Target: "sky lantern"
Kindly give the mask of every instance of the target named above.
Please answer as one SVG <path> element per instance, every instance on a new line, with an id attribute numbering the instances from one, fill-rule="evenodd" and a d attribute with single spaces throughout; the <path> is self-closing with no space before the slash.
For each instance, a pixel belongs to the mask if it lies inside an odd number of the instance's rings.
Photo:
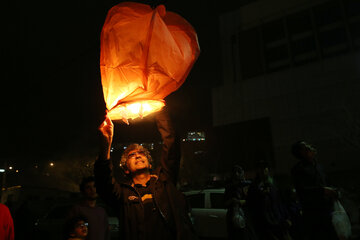
<path id="1" fill-rule="evenodd" d="M 104 96 L 109 117 L 113 120 L 122 120 L 127 123 L 129 119 L 145 116 L 153 112 L 161 110 L 165 104 L 164 97 L 175 91 L 183 84 L 198 56 L 200 51 L 196 33 L 192 26 L 183 18 L 175 13 L 167 11 L 163 5 L 159 5 L 155 9 L 145 4 L 130 2 L 123 2 L 109 9 L 101 34 L 100 59 L 101 78 Z"/>

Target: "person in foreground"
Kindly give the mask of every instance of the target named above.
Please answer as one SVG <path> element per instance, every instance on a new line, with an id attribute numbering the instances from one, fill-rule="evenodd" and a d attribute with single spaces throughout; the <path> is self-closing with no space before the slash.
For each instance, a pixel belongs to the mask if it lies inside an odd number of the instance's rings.
<path id="1" fill-rule="evenodd" d="M 10 212 L 9 208 L 4 204 L 1 204 L 0 202 L 0 239 L 3 240 L 14 240 L 14 226 L 13 219 Z"/>
<path id="2" fill-rule="evenodd" d="M 143 240 L 147 239 L 168 240 L 175 239 L 179 240 L 186 239 L 197 239 L 192 227 L 190 218 L 188 214 L 186 201 L 183 194 L 176 188 L 176 184 L 180 161 L 180 143 L 175 136 L 175 132 L 173 128 L 167 111 L 165 109 L 155 115 L 156 124 L 161 136 L 163 142 L 160 162 L 160 166 L 152 172 L 152 159 L 148 150 L 139 144 L 130 144 L 123 153 L 120 161 L 120 165 L 126 174 L 126 178 L 121 182 L 117 182 L 112 176 L 112 164 L 110 160 L 110 150 L 113 138 L 114 126 L 108 115 L 104 121 L 99 127 L 102 143 L 100 155 L 95 164 L 94 169 L 96 185 L 99 196 L 118 213 L 120 225 L 120 239 L 129 239 Z"/>
<path id="3" fill-rule="evenodd" d="M 317 162 L 317 150 L 310 144 L 304 141 L 298 141 L 292 145 L 292 155 L 300 161 L 293 167 L 291 172 L 295 188 L 302 206 L 303 214 L 303 219 L 305 231 L 305 239 L 321 239 L 334 240 L 338 239 L 336 232 L 332 224 L 332 214 L 334 201 L 338 198 L 338 194 L 337 190 L 327 185 L 326 181 L 326 177 L 321 165 Z"/>
<path id="4" fill-rule="evenodd" d="M 108 217 L 105 209 L 97 205 L 97 201 L 98 195 L 96 191 L 95 183 L 95 179 L 93 176 L 89 176 L 83 178 L 79 186 L 82 196 L 82 201 L 77 203 L 73 206 L 68 214 L 68 218 L 80 215 L 86 217 L 89 224 L 88 227 L 88 231 L 87 240 L 105 240 L 110 239 Z"/>
<path id="5" fill-rule="evenodd" d="M 251 183 L 251 181 L 245 179 L 245 172 L 241 166 L 235 165 L 232 170 L 232 174 L 229 183 L 225 187 L 225 195 L 224 193 L 225 206 L 227 207 L 226 220 L 227 229 L 228 235 L 228 239 L 231 240 L 235 239 L 252 240 L 256 238 L 251 222 L 248 215 L 247 202 L 246 204 L 247 192 L 249 187 Z"/>
<path id="6" fill-rule="evenodd" d="M 75 216 L 71 218 L 70 218 L 65 222 L 64 227 L 64 239 L 67 240 L 85 240 L 88 234 L 88 224 L 85 217 L 79 216 Z"/>

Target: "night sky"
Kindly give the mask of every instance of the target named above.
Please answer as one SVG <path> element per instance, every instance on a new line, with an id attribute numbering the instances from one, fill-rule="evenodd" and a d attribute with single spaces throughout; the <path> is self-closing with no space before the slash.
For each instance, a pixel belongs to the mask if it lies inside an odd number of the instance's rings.
<path id="1" fill-rule="evenodd" d="M 101 0 L 66 1 L 49 1 L 8 1 L 3 9 L 2 31 L 3 41 L 1 52 L 3 56 L 2 87 L 2 110 L 1 139 L 2 159 L 15 159 L 19 162 L 30 163 L 49 159 L 70 152 L 85 152 L 97 146 L 97 127 L 102 121 L 105 108 L 102 92 L 99 63 L 100 47 L 100 32 L 108 10 L 121 1 Z M 221 72 L 217 22 L 218 10 L 224 11 L 232 5 L 220 5 L 215 1 L 169 1 L 162 1 L 169 11 L 178 13 L 193 25 L 198 34 L 201 51 L 198 59 L 184 84 L 175 92 L 168 96 L 166 100 L 177 127 L 182 134 L 190 130 L 204 130 L 211 127 L 211 87 L 218 81 Z M 116 137 L 120 140 L 126 139 L 126 135 L 133 134 L 132 136 L 151 135 L 151 117 L 142 121 L 135 122 L 129 127 L 116 123 Z M 160 1 L 141 1 L 155 5 Z"/>

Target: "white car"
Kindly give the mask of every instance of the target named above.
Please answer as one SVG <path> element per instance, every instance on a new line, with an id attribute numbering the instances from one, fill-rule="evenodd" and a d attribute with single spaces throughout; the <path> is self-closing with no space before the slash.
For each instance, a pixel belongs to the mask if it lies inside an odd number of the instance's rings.
<path id="1" fill-rule="evenodd" d="M 191 208 L 191 217 L 195 230 L 199 237 L 203 238 L 220 239 L 227 239 L 226 218 L 226 214 L 227 210 L 224 205 L 224 196 L 225 188 L 220 188 L 218 189 L 212 189 L 196 190 L 188 191 L 184 192 L 184 193 Z"/>

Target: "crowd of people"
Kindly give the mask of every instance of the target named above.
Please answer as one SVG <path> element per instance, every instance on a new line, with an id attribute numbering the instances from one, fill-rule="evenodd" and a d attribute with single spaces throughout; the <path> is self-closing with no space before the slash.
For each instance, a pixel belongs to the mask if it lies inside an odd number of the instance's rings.
<path id="1" fill-rule="evenodd" d="M 225 192 L 225 200 L 227 208 L 227 226 L 229 239 L 287 240 L 346 239 L 349 237 L 349 231 L 344 231 L 347 229 L 336 229 L 333 220 L 334 204 L 339 202 L 339 193 L 335 188 L 331 187 L 327 184 L 324 172 L 317 160 L 317 150 L 310 144 L 304 141 L 299 141 L 292 145 L 292 153 L 294 157 L 298 159 L 298 163 L 291 169 L 292 180 L 289 188 L 281 191 L 273 177 L 268 163 L 260 161 L 257 166 L 256 177 L 250 181 L 245 179 L 244 170 L 239 166 L 234 166 L 231 181 L 227 184 Z"/>
<path id="2" fill-rule="evenodd" d="M 94 166 L 94 176 L 84 178 L 80 185 L 80 190 L 83 197 L 81 201 L 73 206 L 67 215 L 63 230 L 65 240 L 78 240 L 82 239 L 97 240 L 110 240 L 108 216 L 104 208 L 97 206 L 98 195 L 115 213 L 119 220 L 119 239 L 138 240 L 156 239 L 161 240 L 185 240 L 198 239 L 190 218 L 190 208 L 183 193 L 176 186 L 180 162 L 180 144 L 168 113 L 165 109 L 155 115 L 155 122 L 163 142 L 161 159 L 158 167 L 153 170 L 153 162 L 149 151 L 140 144 L 131 144 L 123 152 L 120 161 L 120 166 L 125 176 L 120 180 L 114 178 L 114 169 L 111 152 L 111 148 L 114 132 L 114 125 L 108 116 L 100 126 L 99 130 L 101 143 L 99 156 Z M 293 167 L 291 172 L 293 187 L 284 197 L 271 174 L 271 169 L 267 162 L 263 161 L 258 162 L 257 166 L 256 177 L 250 180 L 246 180 L 244 169 L 238 165 L 234 167 L 230 182 L 226 186 L 224 203 L 228 210 L 226 220 L 229 239 L 260 240 L 284 240 L 341 239 L 336 232 L 332 222 L 332 214 L 334 203 L 339 197 L 338 192 L 327 185 L 324 172 L 317 160 L 317 153 L 315 148 L 303 140 L 294 144 L 292 148 L 292 154 L 300 161 Z M 3 226 L 0 227 L 0 239 L 14 240 L 14 228 L 11 216 L 5 205 L 0 205 L 0 217 Z"/>

